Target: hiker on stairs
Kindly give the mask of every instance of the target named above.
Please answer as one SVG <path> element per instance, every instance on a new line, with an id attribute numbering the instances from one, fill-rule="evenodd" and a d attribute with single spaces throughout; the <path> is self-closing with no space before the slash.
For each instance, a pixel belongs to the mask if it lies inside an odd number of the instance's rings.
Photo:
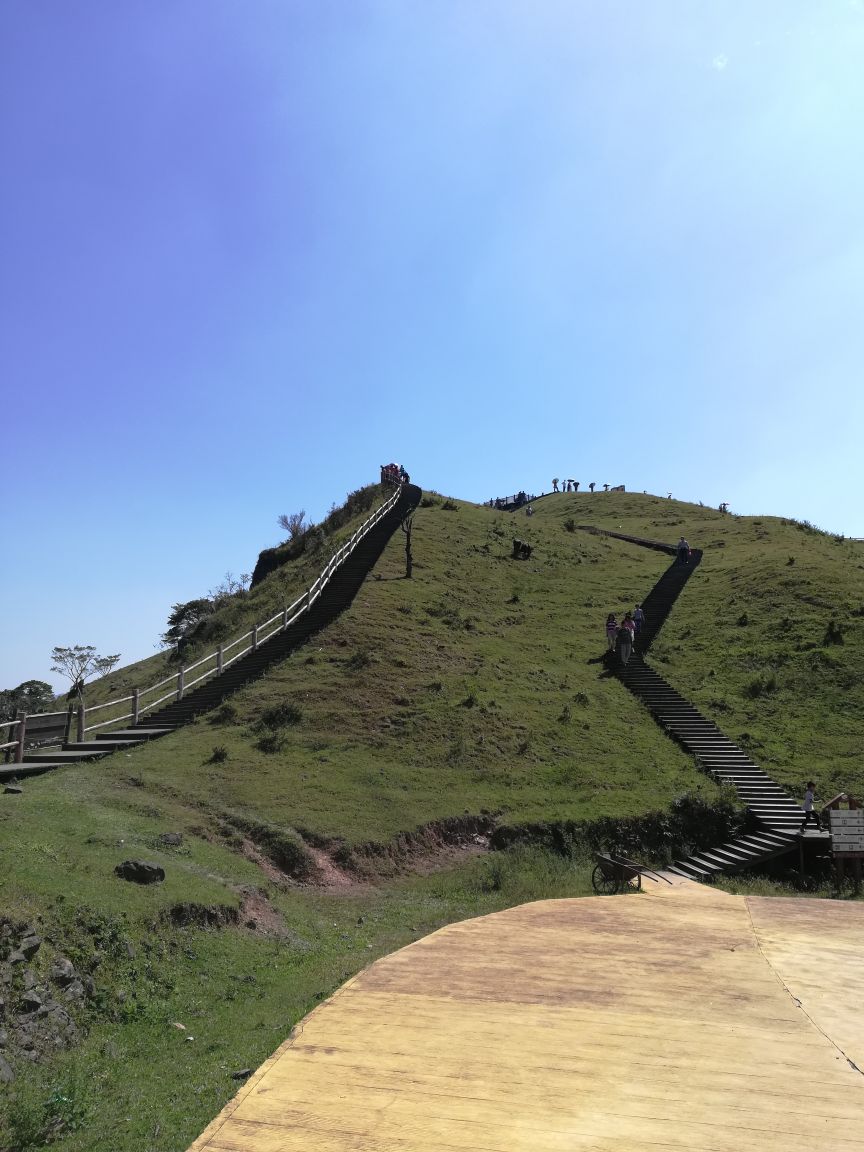
<path id="1" fill-rule="evenodd" d="M 633 618 L 635 626 L 635 634 L 634 638 L 639 636 L 646 622 L 645 614 L 641 604 L 637 604 L 633 613 Z"/>
<path id="2" fill-rule="evenodd" d="M 816 823 L 817 830 L 822 831 L 820 815 L 814 809 L 815 782 L 808 781 L 806 787 L 803 805 L 804 813 L 804 820 L 801 826 L 801 832 L 803 833 L 811 821 Z"/>
<path id="3" fill-rule="evenodd" d="M 677 554 L 678 562 L 685 565 L 689 563 L 690 555 L 690 547 L 684 536 L 682 534 L 677 545 Z"/>
<path id="4" fill-rule="evenodd" d="M 609 613 L 607 619 L 605 627 L 607 642 L 607 648 L 612 653 L 615 649 L 618 626 L 615 613 Z"/>
<path id="5" fill-rule="evenodd" d="M 621 662 L 625 667 L 628 663 L 632 653 L 633 631 L 632 617 L 629 622 L 625 618 L 616 634 L 616 652 Z"/>

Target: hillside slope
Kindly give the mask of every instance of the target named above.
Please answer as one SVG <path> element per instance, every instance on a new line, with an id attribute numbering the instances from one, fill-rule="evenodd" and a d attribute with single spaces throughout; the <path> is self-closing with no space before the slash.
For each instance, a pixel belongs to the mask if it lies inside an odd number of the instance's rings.
<path id="1" fill-rule="evenodd" d="M 697 506 L 638 495 L 600 494 L 540 501 L 537 518 L 559 523 L 571 515 L 581 522 L 674 542 L 681 534 L 705 552 L 698 576 L 675 608 L 650 656 L 658 671 L 791 791 L 800 795 L 807 778 L 816 778 L 823 799 L 841 791 L 864 795 L 864 768 L 859 751 L 864 715 L 864 544 L 819 531 L 809 524 L 776 517 L 734 517 Z"/>
<path id="2" fill-rule="evenodd" d="M 404 579 L 404 538 L 398 530 L 347 612 L 303 648 L 215 712 L 149 746 L 29 780 L 22 795 L 0 797 L 0 971 L 15 940 L 33 926 L 44 941 L 27 970 L 43 997 L 59 958 L 67 957 L 91 987 L 90 999 L 70 1008 L 79 1029 L 64 1054 L 16 1025 L 26 990 L 20 965 L 7 993 L 8 1061 L 19 1072 L 0 1120 L 0 1145 L 28 1151 L 51 1141 L 63 1152 L 126 1152 L 184 1148 L 235 1090 L 231 1071 L 258 1064 L 315 1002 L 372 958 L 448 921 L 529 899 L 586 892 L 587 869 L 538 851 L 484 854 L 475 832 L 492 826 L 612 818 L 663 810 L 686 790 L 714 800 L 718 792 L 602 664 L 604 616 L 641 601 L 669 562 L 665 555 L 576 530 L 581 523 L 673 541 L 683 531 L 706 556 L 673 610 L 650 660 L 734 736 L 746 731 L 753 751 L 782 780 L 792 783 L 818 767 L 823 794 L 835 778 L 857 784 L 853 731 L 860 727 L 862 550 L 787 522 L 739 519 L 647 496 L 561 494 L 539 500 L 533 519 L 428 495 L 414 518 L 414 579 Z M 300 559 L 265 577 L 256 592 L 231 604 L 233 627 L 259 596 L 274 604 L 305 580 Z M 117 879 L 112 869 L 127 856 L 152 860 L 166 868 L 165 883 L 143 888 Z M 533 543 L 530 562 L 510 558 L 514 535 Z M 151 674 L 145 662 L 114 674 L 132 684 Z M 841 626 L 845 643 L 823 643 L 830 617 Z"/>

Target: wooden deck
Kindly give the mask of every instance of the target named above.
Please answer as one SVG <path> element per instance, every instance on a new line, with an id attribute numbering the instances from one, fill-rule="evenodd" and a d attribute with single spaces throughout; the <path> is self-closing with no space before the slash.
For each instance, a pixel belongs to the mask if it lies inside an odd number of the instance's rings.
<path id="1" fill-rule="evenodd" d="M 307 1017 L 192 1146 L 194 1152 L 575 1152 L 684 1152 L 864 1152 L 864 1074 L 864 1033 L 864 904 L 734 897 L 683 881 L 670 888 L 649 883 L 645 894 L 542 902 L 450 926 L 370 966 Z"/>

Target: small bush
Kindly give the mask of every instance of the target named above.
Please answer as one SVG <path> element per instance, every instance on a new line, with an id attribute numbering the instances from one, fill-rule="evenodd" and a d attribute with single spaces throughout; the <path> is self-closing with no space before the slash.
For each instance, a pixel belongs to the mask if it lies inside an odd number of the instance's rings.
<path id="1" fill-rule="evenodd" d="M 260 724 L 270 729 L 278 729 L 286 726 L 299 724 L 302 719 L 302 711 L 294 702 L 287 701 L 265 710 L 261 715 Z"/>
<path id="2" fill-rule="evenodd" d="M 566 531 L 573 533 L 576 529 L 576 525 L 575 520 L 571 517 L 564 521 L 564 527 Z"/>
<path id="3" fill-rule="evenodd" d="M 366 649 L 360 647 L 347 661 L 345 666 L 354 671 L 358 671 L 368 666 L 371 662 L 371 657 Z"/>
<path id="4" fill-rule="evenodd" d="M 272 754 L 277 753 L 283 749 L 285 745 L 285 737 L 281 732 L 273 731 L 264 734 L 258 740 L 256 745 L 259 750 L 267 754 Z"/>
<path id="5" fill-rule="evenodd" d="M 796 559 L 795 557 L 790 555 L 787 560 L 787 566 L 792 566 L 796 563 Z"/>
<path id="6" fill-rule="evenodd" d="M 476 706 L 478 702 L 478 697 L 476 691 L 471 690 L 462 702 L 462 706 L 468 708 L 472 708 Z"/>
<path id="7" fill-rule="evenodd" d="M 838 625 L 834 619 L 830 619 L 823 642 L 825 646 L 834 645 L 843 645 L 845 641 L 843 633 L 842 626 Z"/>
<path id="8" fill-rule="evenodd" d="M 773 692 L 777 689 L 777 683 L 776 674 L 772 673 L 766 677 L 758 676 L 747 683 L 744 688 L 744 694 L 747 698 L 754 699 Z"/>
<path id="9" fill-rule="evenodd" d="M 454 511 L 458 510 L 458 506 L 452 499 L 448 498 L 441 504 L 442 510 L 449 511 Z"/>
<path id="10" fill-rule="evenodd" d="M 434 497 L 430 496 L 423 496 L 420 502 L 420 506 L 427 508 L 437 506 L 438 502 Z"/>
<path id="11" fill-rule="evenodd" d="M 579 691 L 574 696 L 574 702 L 579 705 L 585 707 L 589 706 L 589 697 L 585 692 Z"/>
<path id="12" fill-rule="evenodd" d="M 748 614 L 744 611 L 738 618 L 736 622 L 739 627 L 745 627 L 749 625 L 749 619 Z"/>
<path id="13" fill-rule="evenodd" d="M 214 746 L 208 762 L 213 764 L 222 763 L 228 760 L 228 750 L 224 745 Z"/>
<path id="14" fill-rule="evenodd" d="M 558 718 L 561 723 L 569 723 L 572 717 L 572 713 L 569 705 L 565 704 Z"/>
<path id="15" fill-rule="evenodd" d="M 236 723 L 238 719 L 238 712 L 236 707 L 231 703 L 225 703 L 214 712 L 210 718 L 210 724 L 214 726 L 232 724 Z"/>

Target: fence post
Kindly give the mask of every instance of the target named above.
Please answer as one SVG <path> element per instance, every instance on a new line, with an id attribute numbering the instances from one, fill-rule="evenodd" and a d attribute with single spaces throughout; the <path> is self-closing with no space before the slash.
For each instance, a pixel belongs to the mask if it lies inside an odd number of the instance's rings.
<path id="1" fill-rule="evenodd" d="M 282 630 L 287 629 L 288 623 L 288 610 L 287 606 L 283 609 L 282 620 Z"/>
<path id="2" fill-rule="evenodd" d="M 252 652 L 256 651 L 258 646 L 258 625 L 254 624 L 252 630 Z"/>
<path id="3" fill-rule="evenodd" d="M 307 588 L 305 600 L 305 607 L 308 612 L 310 607 L 311 593 L 311 587 Z"/>
<path id="4" fill-rule="evenodd" d="M 133 714 L 132 719 L 133 725 L 137 724 L 139 720 L 140 710 L 140 690 L 136 687 L 133 691 Z"/>
<path id="5" fill-rule="evenodd" d="M 85 738 L 85 726 L 86 714 L 84 702 L 82 701 L 78 703 L 77 716 L 77 742 L 84 742 Z"/>
<path id="6" fill-rule="evenodd" d="M 177 701 L 182 700 L 184 689 L 184 670 L 181 668 L 178 674 Z"/>
<path id="7" fill-rule="evenodd" d="M 64 732 L 63 743 L 68 743 L 71 739 L 72 727 L 74 711 L 74 703 L 70 701 L 67 706 L 67 712 Z"/>
<path id="8" fill-rule="evenodd" d="M 26 731 L 26 712 L 22 711 L 18 711 L 16 717 L 18 722 L 17 745 L 15 752 L 15 762 L 20 764 L 23 760 L 25 735 Z"/>
<path id="9" fill-rule="evenodd" d="M 223 672 L 224 656 L 224 644 L 219 644 L 217 652 L 217 661 L 216 668 L 217 676 Z"/>

